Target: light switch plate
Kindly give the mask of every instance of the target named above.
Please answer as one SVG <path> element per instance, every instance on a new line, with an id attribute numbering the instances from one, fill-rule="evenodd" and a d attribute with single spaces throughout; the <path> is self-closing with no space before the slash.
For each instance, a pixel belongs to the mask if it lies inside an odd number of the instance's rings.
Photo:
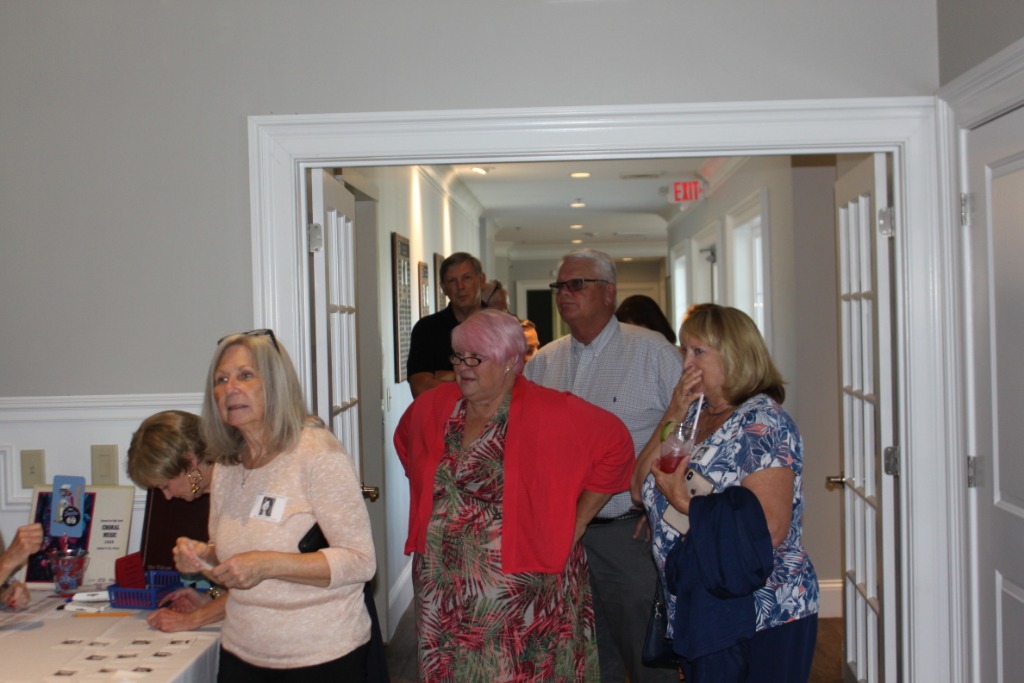
<path id="1" fill-rule="evenodd" d="M 91 445 L 91 452 L 92 473 L 91 484 L 98 486 L 118 486 L 118 449 L 116 445 Z"/>
<path id="2" fill-rule="evenodd" d="M 41 449 L 20 450 L 21 478 L 21 484 L 22 488 L 31 488 L 35 486 L 46 486 L 45 461 L 45 451 Z"/>

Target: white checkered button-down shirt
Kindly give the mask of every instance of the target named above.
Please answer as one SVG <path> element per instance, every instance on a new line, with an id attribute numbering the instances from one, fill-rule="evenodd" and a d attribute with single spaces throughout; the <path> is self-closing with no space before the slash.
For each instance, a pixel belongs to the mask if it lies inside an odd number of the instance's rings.
<path id="1" fill-rule="evenodd" d="M 618 416 L 630 431 L 637 454 L 657 428 L 670 402 L 673 390 L 682 373 L 682 357 L 678 349 L 657 332 L 620 322 L 613 316 L 600 334 L 589 344 L 585 345 L 568 335 L 545 345 L 525 366 L 524 375 L 533 382 L 558 390 L 569 391 Z M 627 511 L 632 506 L 629 491 L 614 495 L 598 514 L 601 518 L 614 517 Z"/>

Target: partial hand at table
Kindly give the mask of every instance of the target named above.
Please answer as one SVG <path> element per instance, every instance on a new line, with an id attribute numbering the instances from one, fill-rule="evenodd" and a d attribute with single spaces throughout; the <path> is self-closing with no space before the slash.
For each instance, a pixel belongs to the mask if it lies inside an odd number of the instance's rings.
<path id="1" fill-rule="evenodd" d="M 147 616 L 147 623 L 152 627 L 165 632 L 174 632 L 195 630 L 212 623 L 223 620 L 225 614 L 226 598 L 214 600 L 190 587 L 173 592 L 165 602 L 167 606 L 153 612 Z"/>
<path id="2" fill-rule="evenodd" d="M 181 613 L 190 613 L 208 604 L 211 600 L 209 596 L 193 588 L 183 588 L 173 592 L 164 598 L 160 605 L 161 608 L 167 608 L 173 611 Z"/>
<path id="3" fill-rule="evenodd" d="M 2 597 L 4 603 L 9 609 L 16 610 L 21 610 L 28 606 L 31 596 L 28 587 L 23 583 L 19 581 L 13 581 L 3 594 Z"/>

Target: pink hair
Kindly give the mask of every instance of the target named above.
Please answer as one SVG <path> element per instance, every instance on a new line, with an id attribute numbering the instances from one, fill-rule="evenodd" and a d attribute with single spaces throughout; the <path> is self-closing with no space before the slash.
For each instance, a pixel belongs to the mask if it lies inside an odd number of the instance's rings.
<path id="1" fill-rule="evenodd" d="M 514 315 L 495 309 L 482 309 L 467 318 L 452 331 L 452 349 L 459 354 L 472 353 L 484 356 L 498 363 L 508 365 L 515 374 L 520 374 L 524 366 L 523 357 L 527 350 L 525 338 L 520 322 Z"/>

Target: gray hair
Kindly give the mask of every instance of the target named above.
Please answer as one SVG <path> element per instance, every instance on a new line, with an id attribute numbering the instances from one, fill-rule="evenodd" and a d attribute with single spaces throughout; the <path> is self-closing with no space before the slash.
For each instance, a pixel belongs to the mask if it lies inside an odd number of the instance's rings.
<path id="1" fill-rule="evenodd" d="M 261 381 L 264 395 L 264 412 L 263 423 L 267 452 L 276 454 L 288 450 L 298 443 L 307 415 L 303 394 L 294 366 L 286 351 L 272 335 L 257 335 L 238 333 L 223 338 L 219 343 L 209 367 L 204 394 L 201 432 L 209 454 L 217 462 L 232 464 L 238 463 L 246 443 L 240 431 L 222 421 L 213 391 L 216 373 L 225 352 L 232 346 L 244 346 L 253 357 L 253 366 Z"/>
<path id="2" fill-rule="evenodd" d="M 616 284 L 617 280 L 616 268 L 613 259 L 607 254 L 601 251 L 590 248 L 581 248 L 569 252 L 563 256 L 558 265 L 558 271 L 569 260 L 578 260 L 589 261 L 596 267 L 598 277 L 607 280 L 612 284 Z"/>

